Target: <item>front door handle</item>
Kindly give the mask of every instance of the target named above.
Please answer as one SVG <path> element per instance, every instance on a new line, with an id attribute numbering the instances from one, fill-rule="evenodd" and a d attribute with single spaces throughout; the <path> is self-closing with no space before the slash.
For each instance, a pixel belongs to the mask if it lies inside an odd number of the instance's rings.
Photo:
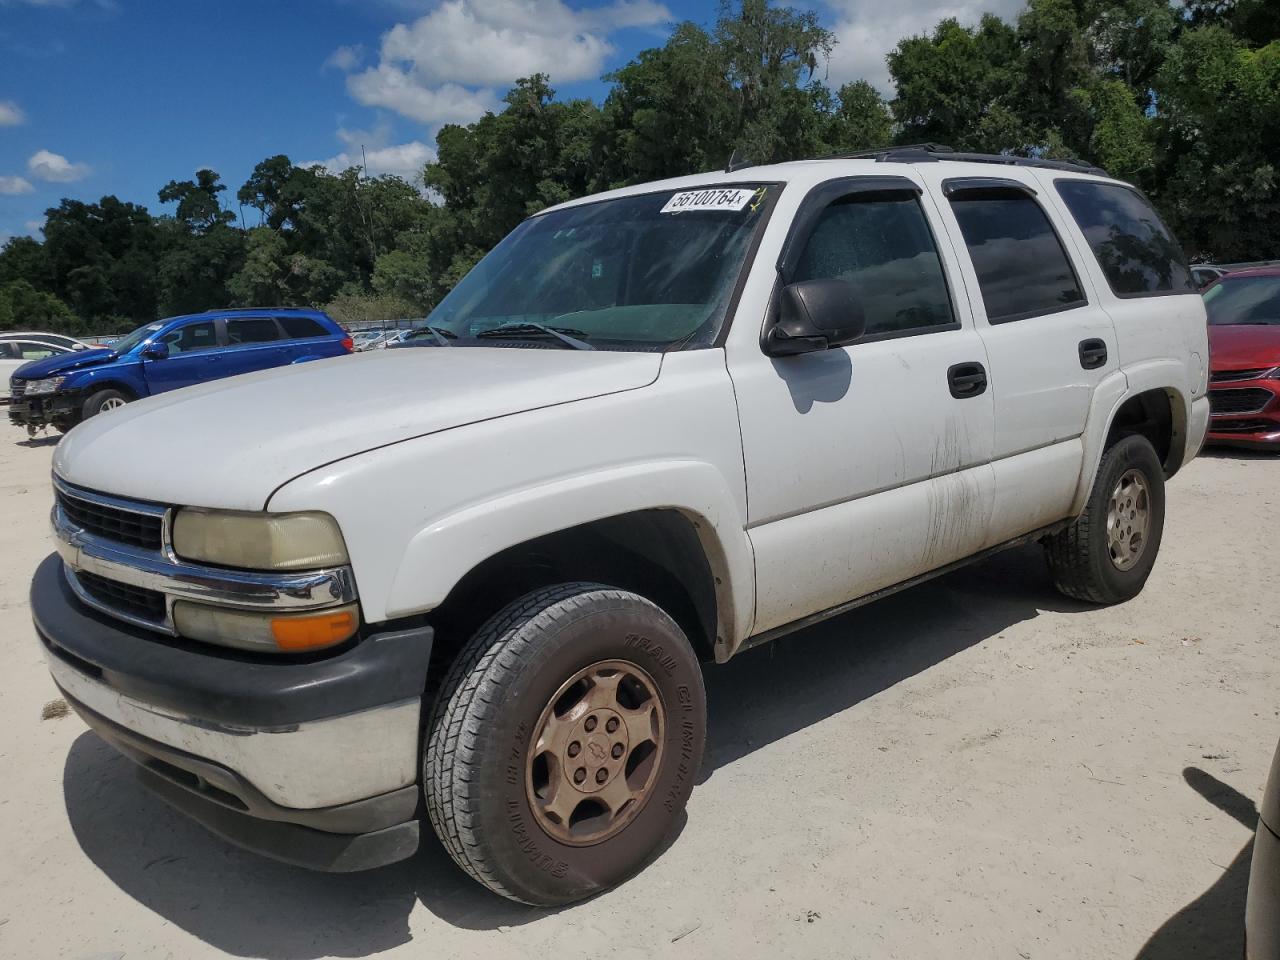
<path id="1" fill-rule="evenodd" d="M 952 396 L 957 399 L 963 399 L 979 396 L 985 392 L 988 384 L 987 374 L 982 364 L 978 362 L 966 362 L 953 365 L 948 369 L 947 376 L 950 391 Z"/>
<path id="2" fill-rule="evenodd" d="M 1078 348 L 1080 363 L 1083 369 L 1089 370 L 1103 367 L 1107 362 L 1108 356 L 1107 345 L 1102 339 L 1090 338 L 1080 342 Z"/>

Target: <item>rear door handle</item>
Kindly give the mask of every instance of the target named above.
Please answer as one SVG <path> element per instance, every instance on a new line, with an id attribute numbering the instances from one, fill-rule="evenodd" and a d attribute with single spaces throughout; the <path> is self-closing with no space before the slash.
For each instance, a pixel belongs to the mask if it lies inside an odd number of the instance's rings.
<path id="1" fill-rule="evenodd" d="M 985 369 L 981 363 L 975 362 L 966 362 L 953 365 L 948 369 L 947 376 L 949 388 L 952 396 L 957 399 L 964 399 L 979 396 L 986 391 L 988 380 Z"/>
<path id="2" fill-rule="evenodd" d="M 1091 370 L 1102 367 L 1107 363 L 1108 353 L 1105 341 L 1097 338 L 1090 338 L 1080 342 L 1078 348 L 1080 363 L 1083 369 Z"/>

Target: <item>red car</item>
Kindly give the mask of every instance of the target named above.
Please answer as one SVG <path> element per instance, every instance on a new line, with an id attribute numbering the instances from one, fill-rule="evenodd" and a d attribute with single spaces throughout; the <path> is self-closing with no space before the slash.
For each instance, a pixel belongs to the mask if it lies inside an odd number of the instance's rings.
<path id="1" fill-rule="evenodd" d="M 1280 448 L 1280 266 L 1237 271 L 1219 278 L 1203 292 L 1208 315 L 1211 361 L 1210 392 L 1211 419 L 1206 441 Z"/>

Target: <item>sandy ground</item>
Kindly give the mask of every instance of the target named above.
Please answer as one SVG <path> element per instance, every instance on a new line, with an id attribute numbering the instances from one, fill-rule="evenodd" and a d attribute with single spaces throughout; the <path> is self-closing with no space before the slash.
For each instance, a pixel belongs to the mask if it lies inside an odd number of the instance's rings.
<path id="1" fill-rule="evenodd" d="M 12 431 L 0 445 L 0 786 L 0 958 L 270 957 L 566 957 L 1237 958 L 1254 814 L 1280 728 L 1277 697 L 1280 592 L 1276 588 L 1280 458 L 1227 452 L 1204 457 L 1172 481 L 1163 553 L 1143 596 L 1117 609 L 1086 609 L 1054 594 L 1036 547 L 1012 552 L 744 656 L 708 673 L 711 723 L 709 760 L 677 836 L 655 863 L 625 886 L 584 905 L 553 912 L 519 907 L 486 893 L 456 870 L 434 841 L 409 862 L 364 875 L 328 877 L 277 865 L 230 847 L 174 813 L 136 784 L 129 766 L 71 716 L 41 720 L 42 707 L 56 697 L 28 622 L 28 575 L 48 549 L 50 443 L 18 444 Z"/>

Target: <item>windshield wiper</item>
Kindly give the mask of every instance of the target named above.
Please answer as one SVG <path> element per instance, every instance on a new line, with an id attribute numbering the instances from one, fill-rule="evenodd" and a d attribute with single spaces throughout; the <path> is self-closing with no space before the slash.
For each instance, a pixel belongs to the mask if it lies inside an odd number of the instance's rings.
<path id="1" fill-rule="evenodd" d="M 422 328 L 431 333 L 438 344 L 447 347 L 452 346 L 451 339 L 456 339 L 458 335 L 446 329 L 433 325 L 427 324 Z"/>
<path id="2" fill-rule="evenodd" d="M 583 331 L 570 328 L 555 328 L 539 323 L 522 321 L 514 323 L 506 324 L 477 333 L 475 338 L 507 338 L 514 334 L 527 336 L 541 334 L 553 337 L 574 349 L 583 350 L 595 350 L 595 347 L 576 337 L 588 335 Z"/>

